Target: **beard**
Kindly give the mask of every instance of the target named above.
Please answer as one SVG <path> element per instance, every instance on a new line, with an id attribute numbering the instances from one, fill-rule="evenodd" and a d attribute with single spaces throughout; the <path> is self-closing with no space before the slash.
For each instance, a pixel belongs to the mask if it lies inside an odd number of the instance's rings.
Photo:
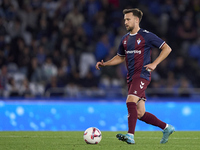
<path id="1" fill-rule="evenodd" d="M 131 27 L 129 26 L 125 28 L 127 29 L 127 31 L 131 32 L 134 28 L 135 27 Z"/>

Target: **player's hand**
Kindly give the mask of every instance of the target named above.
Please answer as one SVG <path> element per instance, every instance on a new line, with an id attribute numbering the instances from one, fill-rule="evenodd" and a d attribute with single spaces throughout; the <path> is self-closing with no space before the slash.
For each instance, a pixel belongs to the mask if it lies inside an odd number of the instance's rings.
<path id="1" fill-rule="evenodd" d="M 156 70 L 154 69 L 158 66 L 152 63 L 151 63 L 144 66 L 145 67 L 147 71 L 152 72 L 150 71 Z"/>
<path id="2" fill-rule="evenodd" d="M 100 70 L 99 66 L 100 67 L 106 66 L 105 65 L 103 60 L 102 59 L 101 62 L 97 62 L 96 67 L 97 70 Z"/>

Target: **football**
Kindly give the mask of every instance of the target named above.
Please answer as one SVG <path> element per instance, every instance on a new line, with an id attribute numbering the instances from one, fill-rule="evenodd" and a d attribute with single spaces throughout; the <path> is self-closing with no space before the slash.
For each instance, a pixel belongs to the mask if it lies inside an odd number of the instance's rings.
<path id="1" fill-rule="evenodd" d="M 97 144 L 101 141 L 102 137 L 101 131 L 97 128 L 95 127 L 91 127 L 87 129 L 86 129 L 83 136 L 84 139 L 87 144 Z"/>

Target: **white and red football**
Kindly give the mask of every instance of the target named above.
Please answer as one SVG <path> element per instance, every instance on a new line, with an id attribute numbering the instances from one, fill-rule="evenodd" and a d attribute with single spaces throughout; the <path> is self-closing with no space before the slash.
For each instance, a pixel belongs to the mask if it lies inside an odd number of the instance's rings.
<path id="1" fill-rule="evenodd" d="M 87 144 L 97 144 L 101 141 L 102 137 L 101 131 L 97 128 L 95 127 L 91 127 L 87 129 L 86 129 L 83 136 L 84 139 Z"/>

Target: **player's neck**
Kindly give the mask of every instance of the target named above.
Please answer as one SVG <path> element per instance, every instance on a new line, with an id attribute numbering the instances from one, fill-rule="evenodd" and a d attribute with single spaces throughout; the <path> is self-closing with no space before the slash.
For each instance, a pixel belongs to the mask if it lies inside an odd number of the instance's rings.
<path id="1" fill-rule="evenodd" d="M 132 34 L 136 34 L 140 29 L 139 25 L 138 27 L 136 27 L 129 33 Z"/>

